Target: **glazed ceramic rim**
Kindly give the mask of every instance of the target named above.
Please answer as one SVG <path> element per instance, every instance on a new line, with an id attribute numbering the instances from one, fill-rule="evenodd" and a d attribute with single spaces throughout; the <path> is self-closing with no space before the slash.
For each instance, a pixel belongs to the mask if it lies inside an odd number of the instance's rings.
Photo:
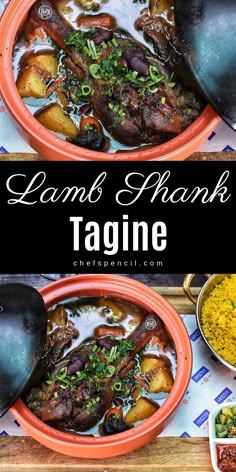
<path id="1" fill-rule="evenodd" d="M 15 417 L 32 431 L 34 430 L 37 435 L 64 445 L 87 448 L 91 447 L 96 448 L 112 445 L 113 447 L 132 442 L 147 435 L 162 425 L 169 418 L 180 403 L 188 387 L 192 370 L 192 350 L 190 340 L 185 326 L 178 313 L 166 299 L 151 288 L 138 281 L 119 275 L 97 274 L 87 274 L 66 277 L 51 283 L 39 290 L 43 298 L 47 308 L 61 301 L 75 296 L 92 295 L 96 296 L 113 295 L 134 302 L 145 308 L 158 314 L 170 332 L 177 352 L 177 371 L 174 385 L 168 397 L 160 408 L 149 418 L 139 425 L 127 431 L 106 437 L 92 437 L 78 436 L 57 430 L 47 425 L 37 418 L 25 405 L 20 398 L 11 409 Z"/>
<path id="2" fill-rule="evenodd" d="M 30 8 L 35 2 L 35 0 L 11 0 L 3 14 L 0 25 L 0 33 L 1 41 L 4 46 L 0 56 L 1 78 L 0 88 L 2 97 L 9 111 L 17 123 L 18 127 L 22 128 L 25 135 L 29 137 L 28 141 L 35 140 L 40 146 L 49 148 L 51 152 L 55 153 L 55 157 L 47 159 L 58 160 L 73 160 L 108 161 L 135 160 L 139 161 L 148 160 L 183 160 L 196 150 L 201 144 L 210 134 L 219 122 L 220 118 L 209 104 L 206 107 L 198 118 L 183 132 L 180 135 L 161 145 L 143 150 L 113 153 L 106 153 L 87 150 L 71 144 L 56 136 L 51 132 L 45 128 L 34 118 L 21 99 L 15 84 L 12 67 L 12 54 L 14 41 L 19 28 L 22 22 Z"/>

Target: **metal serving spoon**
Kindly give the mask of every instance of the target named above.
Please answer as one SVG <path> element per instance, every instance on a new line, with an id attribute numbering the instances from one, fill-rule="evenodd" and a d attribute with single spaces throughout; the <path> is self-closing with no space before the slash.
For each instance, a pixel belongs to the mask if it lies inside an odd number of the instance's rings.
<path id="1" fill-rule="evenodd" d="M 0 285 L 0 419 L 14 403 L 21 394 L 38 364 L 41 356 L 43 347 L 45 343 L 47 326 L 47 312 L 42 298 L 38 291 L 32 287 L 27 285 L 16 283 Z"/>
<path id="2" fill-rule="evenodd" d="M 208 101 L 219 115 L 232 129 L 236 131 L 236 46 L 235 42 L 236 34 L 236 0 L 175 0 L 175 15 L 176 33 L 180 42 L 180 46 L 186 62 Z"/>

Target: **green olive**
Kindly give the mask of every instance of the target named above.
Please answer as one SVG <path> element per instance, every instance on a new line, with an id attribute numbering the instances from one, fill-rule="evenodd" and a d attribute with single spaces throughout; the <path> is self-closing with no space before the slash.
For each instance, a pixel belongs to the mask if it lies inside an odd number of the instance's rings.
<path id="1" fill-rule="evenodd" d="M 216 424 L 215 427 L 216 433 L 220 433 L 226 430 L 228 431 L 228 427 L 227 429 L 224 425 L 220 424 Z"/>
<path id="2" fill-rule="evenodd" d="M 224 425 L 226 422 L 227 418 L 224 414 L 220 414 L 219 417 L 220 424 Z"/>

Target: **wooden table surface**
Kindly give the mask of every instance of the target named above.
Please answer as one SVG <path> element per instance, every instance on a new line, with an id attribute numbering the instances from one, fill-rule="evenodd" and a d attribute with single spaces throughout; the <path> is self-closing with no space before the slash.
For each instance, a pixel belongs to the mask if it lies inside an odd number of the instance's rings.
<path id="1" fill-rule="evenodd" d="M 23 472 L 31 471 L 43 472 L 47 471 L 54 472 L 78 471 L 85 472 L 120 472 L 121 470 L 125 472 L 152 472 L 156 471 L 161 472 L 204 472 L 213 471 L 211 463 L 208 438 L 200 438 L 158 437 L 143 447 L 131 453 L 114 458 L 99 460 L 80 459 L 67 456 L 57 453 L 41 445 L 29 437 L 0 437 L 0 472 L 10 471 Z M 176 308 L 179 313 L 186 314 L 194 313 L 195 309 L 194 305 L 188 301 L 183 292 L 182 287 L 172 287 L 161 286 L 153 288 L 163 295 Z M 197 296 L 200 290 L 198 287 L 194 287 L 191 292 Z M 156 278 L 159 280 L 161 276 Z"/>
<path id="2" fill-rule="evenodd" d="M 200 152 L 192 154 L 186 161 L 236 161 L 236 151 L 223 151 L 221 152 Z M 43 161 L 43 158 L 37 154 L 33 153 L 0 153 L 0 161 Z"/>

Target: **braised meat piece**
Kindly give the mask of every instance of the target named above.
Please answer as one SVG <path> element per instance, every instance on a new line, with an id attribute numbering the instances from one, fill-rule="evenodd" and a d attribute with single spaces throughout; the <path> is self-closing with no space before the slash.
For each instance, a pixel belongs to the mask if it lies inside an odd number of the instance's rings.
<path id="1" fill-rule="evenodd" d="M 101 346 L 101 338 L 93 338 L 83 343 L 70 353 L 50 370 L 48 375 L 40 385 L 31 389 L 25 396 L 26 404 L 36 416 L 58 429 L 67 430 L 86 431 L 95 426 L 112 404 L 113 399 L 120 394 L 116 390 L 118 384 L 130 394 L 133 379 L 129 377 L 129 370 L 133 368 L 135 363 L 134 356 L 146 345 L 153 335 L 161 338 L 163 331 L 163 326 L 159 317 L 154 314 L 148 314 L 132 334 L 126 338 L 104 338 L 105 343 Z"/>
<path id="2" fill-rule="evenodd" d="M 30 16 L 31 23 L 36 27 L 43 27 L 48 35 L 66 54 L 64 61 L 74 74 L 73 84 L 67 83 L 67 88 L 70 100 L 83 95 L 83 83 L 87 86 L 86 99 L 92 107 L 94 114 L 102 123 L 111 136 L 124 145 L 136 147 L 143 144 L 160 144 L 179 134 L 196 119 L 203 107 L 196 97 L 183 89 L 180 85 L 176 85 L 176 79 L 161 61 L 150 50 L 127 33 L 116 29 L 96 28 L 84 30 L 75 30 L 69 25 L 65 21 L 49 0 L 39 0 L 32 8 Z M 41 6 L 46 6 L 51 9 L 51 17 L 45 20 L 40 17 L 38 13 Z M 154 32 L 145 29 L 145 35 Z"/>
<path id="3" fill-rule="evenodd" d="M 200 89 L 192 74 L 187 68 L 176 33 L 174 14 L 174 0 L 168 0 L 160 1 L 158 0 L 149 0 L 149 7 L 143 9 L 140 17 L 134 22 L 137 30 L 143 31 L 145 40 L 152 44 L 159 60 L 168 67 L 170 71 L 174 72 L 177 78 L 186 89 L 196 93 L 198 97 L 202 96 Z"/>
<path id="4" fill-rule="evenodd" d="M 73 340 L 79 337 L 79 333 L 72 321 L 66 321 L 66 326 L 62 327 L 58 326 L 50 333 L 48 333 L 45 345 L 43 351 L 42 356 L 37 369 L 31 377 L 26 387 L 26 391 L 32 386 L 37 385 L 41 380 L 47 371 L 48 371 L 63 357 L 65 350 L 71 346 Z"/>

